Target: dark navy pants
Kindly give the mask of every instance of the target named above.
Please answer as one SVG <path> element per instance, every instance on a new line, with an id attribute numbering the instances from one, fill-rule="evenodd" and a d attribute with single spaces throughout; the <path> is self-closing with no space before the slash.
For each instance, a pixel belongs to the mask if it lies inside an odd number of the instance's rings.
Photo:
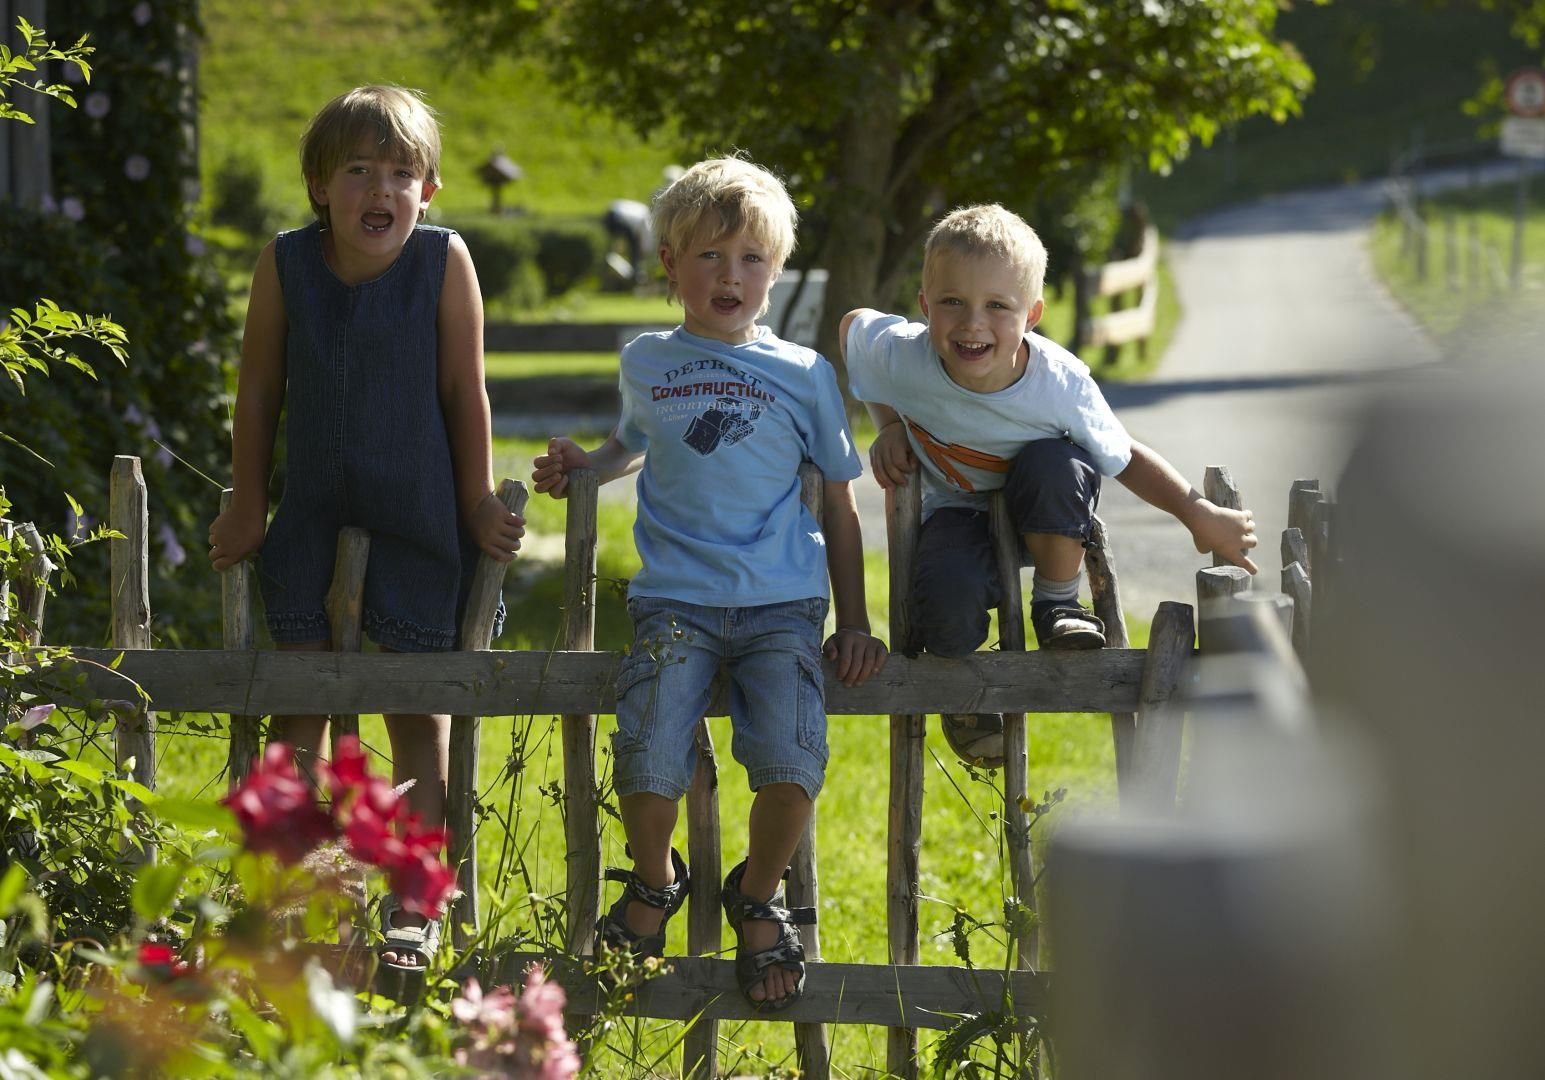
<path id="1" fill-rule="evenodd" d="M 913 584 L 913 633 L 905 651 L 910 655 L 923 651 L 948 658 L 974 653 L 987 639 L 990 610 L 1001 604 L 1002 592 L 991 542 L 988 511 L 946 506 L 935 511 L 922 525 Z M 1098 502 L 1101 478 L 1089 453 L 1066 439 L 1045 439 L 1029 442 L 1016 457 L 1004 486 L 1007 510 L 1016 532 L 1063 535 L 1087 541 Z"/>

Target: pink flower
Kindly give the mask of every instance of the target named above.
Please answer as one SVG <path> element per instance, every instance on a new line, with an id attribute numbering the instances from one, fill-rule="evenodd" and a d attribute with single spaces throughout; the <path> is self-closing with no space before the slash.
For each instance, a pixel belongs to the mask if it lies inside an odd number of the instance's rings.
<path id="1" fill-rule="evenodd" d="M 485 996 L 476 980 L 469 978 L 462 995 L 451 1002 L 452 1015 L 468 1029 L 472 1041 L 455 1052 L 457 1063 L 476 1069 L 480 1077 L 512 1077 L 521 1080 L 568 1080 L 578 1072 L 580 1063 L 576 1048 L 565 1032 L 562 1015 L 566 1000 L 562 986 L 547 982 L 544 970 L 537 964 L 528 969 L 526 986 L 517 998 L 508 987 L 499 987 Z"/>
<path id="2" fill-rule="evenodd" d="M 61 213 L 69 220 L 75 222 L 82 221 L 86 213 L 81 199 L 71 196 L 62 200 L 60 204 Z"/>
<path id="3" fill-rule="evenodd" d="M 87 95 L 84 104 L 84 112 L 93 119 L 102 119 L 111 111 L 111 98 L 105 92 L 95 91 Z"/>
<path id="4" fill-rule="evenodd" d="M 38 705 L 27 709 L 23 714 L 20 721 L 20 725 L 23 731 L 30 731 L 44 722 L 57 707 L 52 703 Z"/>
<path id="5" fill-rule="evenodd" d="M 439 918 L 456 890 L 456 877 L 439 856 L 445 845 L 446 834 L 443 829 L 422 830 L 416 817 L 410 817 L 403 823 L 401 836 L 395 843 L 384 845 L 385 857 L 379 864 L 386 872 L 390 889 L 399 900 L 404 910 L 433 918 Z"/>
<path id="6" fill-rule="evenodd" d="M 139 26 L 146 26 L 151 19 L 152 15 L 152 9 L 150 4 L 145 0 L 141 0 L 134 8 L 132 14 L 133 21 Z"/>
<path id="7" fill-rule="evenodd" d="M 222 801 L 234 811 L 243 829 L 246 845 L 252 851 L 271 851 L 285 864 L 295 864 L 320 843 L 336 835 L 337 829 L 332 817 L 319 806 L 312 787 L 295 766 L 292 748 L 283 743 L 271 743 L 240 786 Z"/>
<path id="8" fill-rule="evenodd" d="M 137 182 L 145 180 L 150 175 L 150 163 L 144 155 L 135 154 L 126 159 L 124 167 L 125 174 L 129 179 Z"/>

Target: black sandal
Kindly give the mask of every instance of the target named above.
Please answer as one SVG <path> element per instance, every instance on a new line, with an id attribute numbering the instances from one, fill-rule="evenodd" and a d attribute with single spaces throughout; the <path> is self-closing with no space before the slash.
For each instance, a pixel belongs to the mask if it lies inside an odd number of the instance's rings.
<path id="1" fill-rule="evenodd" d="M 784 908 L 784 889 L 782 884 L 765 903 L 740 892 L 740 885 L 747 865 L 744 860 L 731 870 L 724 882 L 721 898 L 727 919 L 737 938 L 735 963 L 737 980 L 743 995 L 754 1011 L 775 1012 L 791 1006 L 803 995 L 806 981 L 806 969 L 803 945 L 795 925 L 812 925 L 817 921 L 814 907 Z M 750 989 L 762 983 L 766 969 L 777 965 L 798 975 L 794 989 L 784 997 L 759 1001 L 750 997 Z M 742 930 L 744 920 L 765 920 L 779 924 L 779 937 L 776 945 L 754 952 L 748 950 Z"/>
<path id="2" fill-rule="evenodd" d="M 686 899 L 690 880 L 688 868 L 680 854 L 672 847 L 671 856 L 675 879 L 673 883 L 662 888 L 649 887 L 632 871 L 614 867 L 606 869 L 605 880 L 621 882 L 624 886 L 622 894 L 605 915 L 598 920 L 596 928 L 598 941 L 613 949 L 629 951 L 635 958 L 662 957 L 664 953 L 665 931 L 670 918 L 679 911 Z M 633 900 L 665 912 L 657 933 L 648 935 L 638 934 L 629 927 L 626 920 L 627 905 Z"/>

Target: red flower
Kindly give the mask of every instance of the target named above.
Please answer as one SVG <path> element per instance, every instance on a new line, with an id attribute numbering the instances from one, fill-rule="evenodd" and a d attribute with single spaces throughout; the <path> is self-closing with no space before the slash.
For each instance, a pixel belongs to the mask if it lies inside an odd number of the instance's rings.
<path id="1" fill-rule="evenodd" d="M 241 785 L 222 801 L 232 809 L 243 829 L 247 848 L 256 852 L 271 851 L 285 864 L 295 864 L 320 843 L 336 835 L 337 829 L 332 817 L 319 806 L 313 788 L 295 766 L 292 748 L 283 743 L 271 743 Z"/>
<path id="2" fill-rule="evenodd" d="M 439 918 L 456 889 L 456 877 L 439 857 L 446 841 L 445 829 L 423 829 L 417 816 L 410 816 L 402 823 L 401 836 L 392 838 L 394 842 L 384 845 L 384 859 L 378 863 L 387 873 L 389 886 L 405 910 L 433 918 Z"/>
<path id="3" fill-rule="evenodd" d="M 188 963 L 178 958 L 175 949 L 169 944 L 157 942 L 145 942 L 140 945 L 137 955 L 137 963 L 148 972 L 163 980 L 170 980 L 187 974 L 192 968 Z"/>

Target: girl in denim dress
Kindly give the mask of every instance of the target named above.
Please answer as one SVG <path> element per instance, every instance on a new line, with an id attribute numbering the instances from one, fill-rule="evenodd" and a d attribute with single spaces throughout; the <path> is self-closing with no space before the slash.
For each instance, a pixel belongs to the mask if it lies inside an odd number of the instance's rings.
<path id="1" fill-rule="evenodd" d="M 280 234 L 260 255 L 252 282 L 233 425 L 233 500 L 210 527 L 211 562 L 218 571 L 261 552 L 259 578 L 269 631 L 279 649 L 328 650 L 331 633 L 324 607 L 340 528 L 357 525 L 371 534 L 364 595 L 364 630 L 385 651 L 434 651 L 455 648 L 459 611 L 478 549 L 506 562 L 519 547 L 525 524 L 493 495 L 490 418 L 483 373 L 481 300 L 468 248 L 454 232 L 419 224 L 439 183 L 440 140 L 435 118 L 419 97 L 398 87 L 366 86 L 339 96 L 314 116 L 301 142 L 302 173 L 317 220 L 305 228 Z M 444 824 L 450 717 L 443 715 L 388 715 L 395 784 L 412 780 L 409 805 L 429 828 Z M 405 911 L 389 896 L 383 907 L 383 962 L 400 967 L 422 967 L 438 944 L 439 923 Z M 273 717 L 272 737 L 293 744 L 303 763 L 322 754 L 326 716 Z M 284 494 L 270 524 L 267 493 L 279 416 L 287 405 Z"/>

